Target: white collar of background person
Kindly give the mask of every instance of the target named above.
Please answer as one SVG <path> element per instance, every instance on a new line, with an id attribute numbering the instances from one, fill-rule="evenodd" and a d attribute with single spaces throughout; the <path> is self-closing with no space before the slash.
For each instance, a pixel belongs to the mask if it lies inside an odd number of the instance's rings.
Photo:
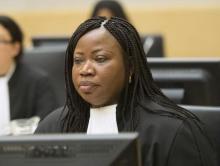
<path id="1" fill-rule="evenodd" d="M 1 111 L 0 122 L 0 135 L 6 135 L 10 133 L 10 127 L 9 129 L 10 121 L 10 108 L 9 93 L 8 82 L 10 79 L 15 70 L 16 65 L 14 64 L 16 63 L 12 63 L 11 67 L 10 67 L 9 71 L 6 75 L 2 76 L 0 76 L 0 107 Z"/>

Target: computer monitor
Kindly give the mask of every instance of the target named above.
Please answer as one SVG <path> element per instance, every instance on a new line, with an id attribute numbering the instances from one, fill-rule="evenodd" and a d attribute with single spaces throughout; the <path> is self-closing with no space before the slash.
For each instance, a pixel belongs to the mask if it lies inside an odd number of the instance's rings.
<path id="1" fill-rule="evenodd" d="M 74 166 L 90 166 L 88 165 L 97 166 L 141 166 L 141 158 L 138 137 L 138 133 L 123 133 L 121 134 L 97 135 L 75 134 L 45 134 L 39 135 L 17 136 L 6 136 L 0 137 L 0 161 L 1 165 L 14 166 Z"/>
<path id="2" fill-rule="evenodd" d="M 181 58 L 177 59 L 155 58 L 148 58 L 149 66 L 152 72 L 153 77 L 156 82 L 161 89 L 166 91 L 173 90 L 177 90 L 172 96 L 166 95 L 171 98 L 180 97 L 178 104 L 201 105 L 207 106 L 209 105 L 216 106 L 220 106 L 220 73 L 219 75 L 220 67 L 220 59 L 202 58 L 193 59 Z"/>

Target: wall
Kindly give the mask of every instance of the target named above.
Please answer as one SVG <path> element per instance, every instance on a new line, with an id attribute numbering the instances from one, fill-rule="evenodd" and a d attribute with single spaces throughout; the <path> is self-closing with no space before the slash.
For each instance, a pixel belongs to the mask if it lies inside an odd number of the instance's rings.
<path id="1" fill-rule="evenodd" d="M 201 56 L 206 57 L 211 56 L 220 57 L 220 5 L 218 1 L 200 1 L 200 3 L 194 0 L 193 3 L 187 4 L 183 4 L 177 1 L 165 1 L 171 3 L 166 3 L 157 0 L 153 3 L 147 3 L 147 1 L 140 1 L 140 3 L 134 3 L 134 1 L 121 1 L 125 7 L 131 21 L 136 27 L 140 33 L 158 33 L 164 35 L 165 45 L 165 54 L 169 57 L 179 57 L 186 56 L 190 57 Z M 8 2 L 7 0 L 4 9 L 0 4 L 0 14 L 7 14 L 15 18 L 22 27 L 25 33 L 26 39 L 26 45 L 27 47 L 31 45 L 31 36 L 45 35 L 68 36 L 72 34 L 72 33 L 79 24 L 89 16 L 92 6 L 95 1 L 90 1 L 90 3 L 83 1 L 74 6 L 71 1 L 66 0 L 67 5 L 60 5 L 57 3 L 51 4 L 51 0 L 45 0 L 45 5 L 41 5 L 36 0 L 34 5 L 32 2 L 23 0 L 24 3 L 17 8 L 12 8 L 13 5 Z"/>

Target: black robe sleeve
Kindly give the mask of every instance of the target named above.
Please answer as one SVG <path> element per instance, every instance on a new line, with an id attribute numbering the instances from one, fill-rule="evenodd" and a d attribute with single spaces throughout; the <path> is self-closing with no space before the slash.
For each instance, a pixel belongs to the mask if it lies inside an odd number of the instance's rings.
<path id="1" fill-rule="evenodd" d="M 187 120 L 182 123 L 182 124 L 178 129 L 171 145 L 170 150 L 168 156 L 168 161 L 167 166 L 217 166 L 215 153 L 212 148 L 211 144 L 204 134 L 202 134 L 206 131 L 195 124 L 197 123 Z"/>
<path id="2" fill-rule="evenodd" d="M 62 133 L 62 125 L 63 119 L 65 115 L 66 111 L 65 113 L 62 106 L 61 108 L 59 108 L 54 111 L 47 116 L 40 122 L 36 130 L 35 129 L 35 134 L 57 133 Z"/>

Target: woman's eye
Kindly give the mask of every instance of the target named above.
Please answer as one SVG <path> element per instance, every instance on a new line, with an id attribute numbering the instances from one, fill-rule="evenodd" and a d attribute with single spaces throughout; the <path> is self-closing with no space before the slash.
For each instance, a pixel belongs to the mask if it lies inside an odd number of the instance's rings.
<path id="1" fill-rule="evenodd" d="M 75 64 L 79 64 L 83 62 L 83 59 L 81 58 L 76 58 L 78 57 L 74 58 L 73 63 Z"/>
<path id="2" fill-rule="evenodd" d="M 106 57 L 102 56 L 98 56 L 98 58 L 97 56 L 95 60 L 99 63 L 102 63 L 106 61 L 108 59 Z"/>

